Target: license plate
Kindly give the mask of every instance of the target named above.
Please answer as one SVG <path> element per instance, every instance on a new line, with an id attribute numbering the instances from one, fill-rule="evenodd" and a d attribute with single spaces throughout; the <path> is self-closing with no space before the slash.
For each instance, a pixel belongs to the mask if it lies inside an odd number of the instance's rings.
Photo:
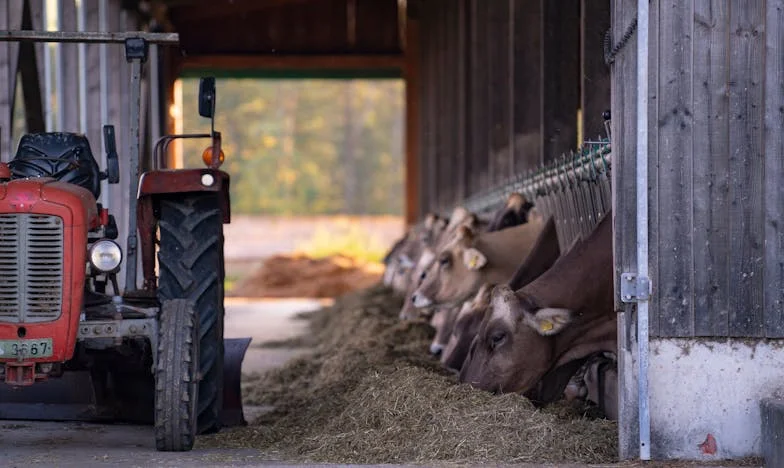
<path id="1" fill-rule="evenodd" d="M 51 357 L 53 354 L 52 338 L 43 338 L 41 339 L 11 340 L 0 340 L 0 358 L 16 358 L 21 356 L 25 358 L 36 358 Z"/>

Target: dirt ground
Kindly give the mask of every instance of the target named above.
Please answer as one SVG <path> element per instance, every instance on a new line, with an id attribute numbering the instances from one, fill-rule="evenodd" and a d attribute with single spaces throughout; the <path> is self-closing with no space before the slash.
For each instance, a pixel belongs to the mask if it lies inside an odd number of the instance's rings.
<path id="1" fill-rule="evenodd" d="M 379 281 L 383 271 L 380 265 L 363 263 L 347 257 L 338 256 L 316 259 L 301 255 L 275 255 L 261 261 L 260 266 L 232 287 L 228 294 L 235 297 L 322 298 L 330 298 L 339 296 L 354 290 L 368 288 Z"/>

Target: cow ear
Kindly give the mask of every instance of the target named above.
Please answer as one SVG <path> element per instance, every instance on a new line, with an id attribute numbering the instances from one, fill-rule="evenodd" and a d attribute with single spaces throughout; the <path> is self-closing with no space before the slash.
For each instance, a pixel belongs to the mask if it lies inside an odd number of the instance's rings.
<path id="1" fill-rule="evenodd" d="M 470 270 L 475 271 L 480 269 L 487 264 L 487 258 L 478 250 L 474 248 L 469 248 L 463 251 L 463 261 L 466 267 Z"/>
<path id="2" fill-rule="evenodd" d="M 461 224 L 457 230 L 456 235 L 456 239 L 461 241 L 470 242 L 474 239 L 474 231 L 469 227 Z"/>
<path id="3" fill-rule="evenodd" d="M 535 330 L 540 334 L 544 336 L 550 336 L 560 333 L 572 321 L 572 314 L 571 310 L 562 308 L 544 308 L 532 313 L 524 310 L 526 324 Z"/>

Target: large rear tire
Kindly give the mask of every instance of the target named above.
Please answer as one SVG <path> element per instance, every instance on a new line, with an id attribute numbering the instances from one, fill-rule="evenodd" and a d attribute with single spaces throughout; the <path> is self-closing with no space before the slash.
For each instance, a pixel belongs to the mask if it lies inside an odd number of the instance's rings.
<path id="1" fill-rule="evenodd" d="M 197 428 L 197 434 L 216 432 L 221 428 L 221 412 L 223 404 L 224 328 L 224 276 L 222 219 L 218 197 L 214 194 L 188 194 L 160 201 L 160 241 L 158 257 L 159 266 L 158 295 L 161 301 L 178 298 L 188 299 L 193 303 L 199 320 L 200 332 L 199 346 L 200 350 L 199 374 L 200 374 Z"/>
<path id="2" fill-rule="evenodd" d="M 157 360 L 155 374 L 155 428 L 156 448 L 160 451 L 189 451 L 193 447 L 196 431 L 196 402 L 198 398 L 198 339 L 199 333 L 198 322 L 192 303 L 182 299 L 164 301 L 161 309 L 158 336 Z"/>

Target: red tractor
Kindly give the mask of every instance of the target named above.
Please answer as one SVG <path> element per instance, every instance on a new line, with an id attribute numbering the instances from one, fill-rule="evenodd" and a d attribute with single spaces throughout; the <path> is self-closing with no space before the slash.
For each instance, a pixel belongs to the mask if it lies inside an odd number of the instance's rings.
<path id="1" fill-rule="evenodd" d="M 199 114 L 212 120 L 209 134 L 166 136 L 156 143 L 153 157 L 141 167 L 160 168 L 169 142 L 176 138 L 208 138 L 212 141 L 203 156 L 206 167 L 174 170 L 156 169 L 140 174 L 139 115 L 141 65 L 146 59 L 148 42 L 174 43 L 177 35 L 146 33 L 108 34 L 68 33 L 85 37 L 70 38 L 70 42 L 125 42 L 126 59 L 131 63 L 131 140 L 129 152 L 130 226 L 125 250 L 117 241 L 118 229 L 113 215 L 98 202 L 103 179 L 114 185 L 121 180 L 113 126 L 103 126 L 107 166 L 102 172 L 86 136 L 74 133 L 40 133 L 23 135 L 13 158 L 6 164 L 0 162 L 0 419 L 117 420 L 154 423 L 157 450 L 183 451 L 192 449 L 195 434 L 213 432 L 226 425 L 244 424 L 239 391 L 240 366 L 250 339 L 224 340 L 224 291 L 223 224 L 230 222 L 229 175 L 218 168 L 223 161 L 220 133 L 214 131 L 215 79 L 201 79 L 199 95 Z M 7 32 L 6 40 L 58 41 L 64 33 Z M 144 285 L 137 287 L 137 265 L 140 253 Z M 125 289 L 118 287 L 117 273 L 125 267 Z"/>

